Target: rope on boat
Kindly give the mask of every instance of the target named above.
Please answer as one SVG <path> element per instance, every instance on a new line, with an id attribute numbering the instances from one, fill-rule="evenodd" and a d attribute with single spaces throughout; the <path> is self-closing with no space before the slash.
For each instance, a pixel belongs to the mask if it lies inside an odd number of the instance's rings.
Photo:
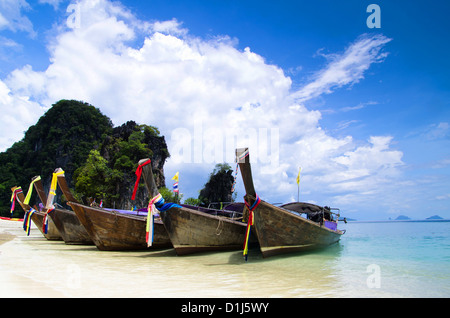
<path id="1" fill-rule="evenodd" d="M 219 236 L 220 236 L 222 232 L 224 227 L 223 220 L 220 216 L 219 219 L 218 225 L 216 229 L 216 235 Z M 220 231 L 219 233 L 218 231 L 220 226 L 221 226 Z"/>

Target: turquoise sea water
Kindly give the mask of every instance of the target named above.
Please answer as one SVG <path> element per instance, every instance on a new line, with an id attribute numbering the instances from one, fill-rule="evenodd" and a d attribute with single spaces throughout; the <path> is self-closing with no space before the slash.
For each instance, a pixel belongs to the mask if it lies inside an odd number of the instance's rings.
<path id="1" fill-rule="evenodd" d="M 347 230 L 340 242 L 335 248 L 325 252 L 335 264 L 341 278 L 348 288 L 353 288 L 360 291 L 360 296 L 401 297 L 450 297 L 450 222 L 400 222 L 394 221 L 392 222 L 351 222 L 340 226 Z M 342 293 L 342 295 L 348 294 L 348 290 Z"/>
<path id="2" fill-rule="evenodd" d="M 26 236 L 21 228 L 21 224 L 1 221 L 0 232 L 14 234 L 13 240 L 0 245 L 0 297 L 150 297 L 179 298 L 216 297 L 223 298 L 246 297 L 250 298 L 355 297 L 387 298 L 392 297 L 450 297 L 450 222 L 382 222 L 365 223 L 359 222 L 339 223 L 339 228 L 347 230 L 339 243 L 318 251 L 277 256 L 264 259 L 258 249 L 250 249 L 248 263 L 243 260 L 242 251 L 219 252 L 178 256 L 172 249 L 151 251 L 117 252 L 98 251 L 95 246 L 66 245 L 62 242 L 48 241 L 34 228 L 30 236 Z"/>

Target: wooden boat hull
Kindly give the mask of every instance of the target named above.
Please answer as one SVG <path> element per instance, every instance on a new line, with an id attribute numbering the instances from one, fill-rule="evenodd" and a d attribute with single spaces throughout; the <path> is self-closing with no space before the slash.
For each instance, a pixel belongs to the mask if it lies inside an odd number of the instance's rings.
<path id="1" fill-rule="evenodd" d="M 58 241 L 63 239 L 60 234 L 53 221 L 49 217 L 47 233 L 44 233 L 43 228 L 43 224 L 45 213 L 38 211 L 35 206 L 35 211 L 32 216 L 32 221 L 47 240 L 53 240 Z M 32 207 L 24 203 L 25 199 L 25 195 L 21 192 L 17 194 L 17 200 L 26 214 Z M 14 193 L 15 186 L 11 189 Z"/>
<path id="2" fill-rule="evenodd" d="M 94 244 L 90 237 L 83 225 L 82 225 L 74 212 L 70 210 L 61 208 L 56 208 L 48 214 L 52 222 L 57 229 L 62 238 L 66 244 L 72 244 L 89 245 Z M 48 198 L 45 192 L 40 178 L 35 177 L 33 180 L 34 186 L 39 197 L 41 201 L 46 205 Z M 43 210 L 47 211 L 46 209 Z"/>
<path id="3" fill-rule="evenodd" d="M 246 228 L 246 223 L 232 220 L 187 208 L 180 208 L 174 207 L 167 211 L 160 212 L 161 218 L 175 250 L 178 255 L 183 255 L 202 252 L 212 251 L 235 250 L 242 249 L 245 240 Z"/>
<path id="4" fill-rule="evenodd" d="M 94 243 L 99 250 L 109 251 L 128 250 L 144 250 L 149 248 L 146 242 L 146 216 L 139 216 L 117 213 L 94 207 L 90 207 L 74 202 L 69 202 L 76 215 L 85 228 Z M 154 226 L 154 238 L 152 248 L 167 248 L 172 247 L 171 242 L 162 222 L 155 219 Z"/>
<path id="5" fill-rule="evenodd" d="M 66 244 L 71 245 L 92 245 L 94 244 L 88 233 L 85 228 L 81 223 L 76 215 L 74 211 L 63 209 L 57 208 L 49 213 L 50 218 L 58 230 L 62 238 Z"/>
<path id="6" fill-rule="evenodd" d="M 254 212 L 254 227 L 260 246 L 263 257 L 268 257 L 280 254 L 302 251 L 324 247 L 338 242 L 342 234 L 342 231 L 333 231 L 318 223 L 311 221 L 282 208 L 277 207 L 262 201 Z"/>
<path id="7" fill-rule="evenodd" d="M 51 218 L 49 218 L 48 223 L 47 233 L 44 233 L 43 228 L 43 223 L 45 215 L 45 213 L 37 211 L 35 211 L 32 216 L 32 218 L 31 218 L 33 222 L 42 234 L 47 240 L 56 241 L 60 241 L 64 239 L 62 237 L 56 226 Z"/>
<path id="8" fill-rule="evenodd" d="M 238 148 L 236 151 L 236 159 L 238 163 L 246 192 L 245 200 L 253 211 L 253 227 L 257 236 L 263 257 L 267 257 L 279 254 L 300 251 L 328 246 L 339 241 L 343 232 L 337 230 L 337 223 L 325 221 L 321 222 L 315 222 L 300 216 L 300 214 L 286 209 L 289 207 L 300 209 L 299 212 L 307 212 L 322 211 L 323 215 L 331 213 L 329 209 L 326 213 L 324 208 L 315 205 L 296 203 L 284 205 L 284 208 L 275 206 L 262 200 L 259 201 L 254 187 L 250 162 L 249 148 Z M 326 226 L 335 228 L 332 230 Z"/>

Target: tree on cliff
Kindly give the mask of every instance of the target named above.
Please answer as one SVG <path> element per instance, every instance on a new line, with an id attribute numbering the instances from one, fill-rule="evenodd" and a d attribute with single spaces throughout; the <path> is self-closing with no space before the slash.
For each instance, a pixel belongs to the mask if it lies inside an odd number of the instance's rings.
<path id="1" fill-rule="evenodd" d="M 48 189 L 53 171 L 59 167 L 64 168 L 69 184 L 72 180 L 72 175 L 76 168 L 85 162 L 90 150 L 99 146 L 104 136 L 112 133 L 112 121 L 93 106 L 83 102 L 71 100 L 61 100 L 53 105 L 37 122 L 26 131 L 23 139 L 15 144 L 0 155 L 0 214 L 8 214 L 10 203 L 11 193 L 10 188 L 14 186 L 21 186 L 26 192 L 32 177 L 38 175 L 42 177 L 44 185 Z M 24 211 L 17 210 L 20 216 Z"/>
<path id="2" fill-rule="evenodd" d="M 134 173 L 140 159 L 148 158 L 152 159 L 152 167 L 157 187 L 165 187 L 165 180 L 163 170 L 163 166 L 169 155 L 164 138 L 160 136 L 157 128 L 146 125 L 139 125 L 132 121 L 130 121 L 114 129 L 112 135 L 105 138 L 100 151 L 92 150 L 85 163 L 76 170 L 74 176 L 76 193 L 79 197 L 84 195 L 84 202 L 90 198 L 95 199 L 97 203 L 102 200 L 105 206 L 127 209 L 131 209 L 135 205 L 142 207 L 148 203 L 148 195 L 146 187 L 141 183 L 137 193 L 135 202 L 131 202 L 131 195 L 136 177 Z"/>
<path id="3" fill-rule="evenodd" d="M 40 175 L 43 181 L 44 189 L 48 190 L 53 171 L 60 166 L 64 171 L 70 187 L 75 188 L 78 181 L 78 195 L 86 197 L 105 198 L 115 202 L 117 207 L 124 205 L 131 208 L 131 193 L 135 178 L 134 172 L 140 159 L 148 157 L 152 159 L 152 165 L 157 185 L 161 187 L 165 185 L 163 166 L 169 155 L 164 137 L 160 136 L 157 128 L 146 125 L 139 125 L 131 121 L 117 127 L 113 127 L 111 120 L 92 105 L 83 102 L 71 100 L 61 100 L 53 105 L 39 120 L 36 124 L 27 130 L 23 139 L 4 152 L 0 154 L 0 215 L 9 215 L 11 192 L 10 187 L 21 186 L 26 192 L 33 176 Z M 142 185 L 138 193 L 139 203 L 146 202 L 148 195 Z M 39 203 L 35 192 L 31 200 L 32 205 Z M 17 208 L 15 216 L 22 216 L 24 212 Z M 92 172 L 93 167 L 100 170 Z M 57 198 L 61 198 L 60 191 Z"/>
<path id="4" fill-rule="evenodd" d="M 199 205 L 203 206 L 207 206 L 212 203 L 228 202 L 232 202 L 233 200 L 231 191 L 234 178 L 232 174 L 233 172 L 231 168 L 228 164 L 224 163 L 225 164 L 216 164 L 216 165 L 212 173 L 211 173 L 208 181 L 200 192 L 199 197 Z"/>

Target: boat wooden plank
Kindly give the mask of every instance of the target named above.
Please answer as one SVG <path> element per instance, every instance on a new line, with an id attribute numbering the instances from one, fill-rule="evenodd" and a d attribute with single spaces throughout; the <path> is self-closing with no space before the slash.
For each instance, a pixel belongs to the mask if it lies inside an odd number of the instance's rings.
<path id="1" fill-rule="evenodd" d="M 66 244 L 94 245 L 94 244 L 86 230 L 77 217 L 74 211 L 57 207 L 49 213 L 49 216 L 55 225 L 62 238 Z M 43 202 L 47 202 L 47 196 L 44 190 L 41 180 L 39 180 L 35 177 L 33 179 L 35 188 L 42 203 Z M 46 209 L 43 211 L 46 212 Z"/>
<path id="2" fill-rule="evenodd" d="M 125 214 L 96 207 L 87 206 L 78 202 L 72 194 L 68 186 L 63 174 L 58 177 L 58 184 L 66 197 L 69 201 L 68 203 L 98 249 L 106 251 L 131 250 L 142 250 L 149 249 L 146 242 L 146 216 L 136 216 Z M 172 245 L 162 222 L 156 220 L 154 230 L 154 240 L 151 248 L 170 248 Z"/>
<path id="3" fill-rule="evenodd" d="M 209 209 L 208 212 L 198 211 L 185 206 L 180 207 L 173 207 L 166 211 L 161 211 L 160 216 L 172 243 L 176 251 L 177 255 L 182 255 L 194 253 L 210 251 L 233 250 L 237 250 L 242 249 L 244 243 L 246 230 L 246 224 L 240 221 L 236 221 L 226 217 L 213 215 L 214 210 Z M 150 197 L 156 197 L 159 192 L 156 186 L 150 163 L 143 174 Z M 141 164 L 149 159 L 143 159 L 138 163 Z"/>
<path id="4" fill-rule="evenodd" d="M 184 208 L 173 208 L 168 211 L 161 212 L 161 217 L 175 249 L 178 255 L 183 255 L 198 252 L 226 250 L 235 250 L 242 249 L 243 243 L 245 239 L 246 223 L 227 220 L 223 217 L 218 217 L 183 207 Z"/>
<path id="5" fill-rule="evenodd" d="M 51 219 L 49 219 L 47 233 L 44 233 L 43 228 L 43 224 L 45 213 L 41 212 L 35 207 L 35 211 L 33 214 L 31 219 L 38 229 L 47 240 L 58 241 L 62 240 L 62 237 L 54 223 Z M 25 199 L 25 196 L 22 192 L 17 194 L 17 200 L 24 211 L 28 212 L 32 207 L 24 203 Z M 17 187 L 14 187 L 10 190 L 14 191 Z"/>
<path id="6" fill-rule="evenodd" d="M 254 227 L 263 257 L 267 257 L 280 254 L 306 250 L 327 246 L 338 242 L 343 233 L 338 230 L 334 231 L 324 226 L 323 224 L 309 220 L 284 208 L 278 207 L 262 200 L 254 211 Z M 250 205 L 254 203 L 256 199 L 256 193 L 253 183 L 248 148 L 236 149 L 236 155 L 246 191 L 245 199 Z M 314 211 L 322 209 L 321 207 L 303 203 L 284 204 L 285 207 L 307 208 Z"/>

